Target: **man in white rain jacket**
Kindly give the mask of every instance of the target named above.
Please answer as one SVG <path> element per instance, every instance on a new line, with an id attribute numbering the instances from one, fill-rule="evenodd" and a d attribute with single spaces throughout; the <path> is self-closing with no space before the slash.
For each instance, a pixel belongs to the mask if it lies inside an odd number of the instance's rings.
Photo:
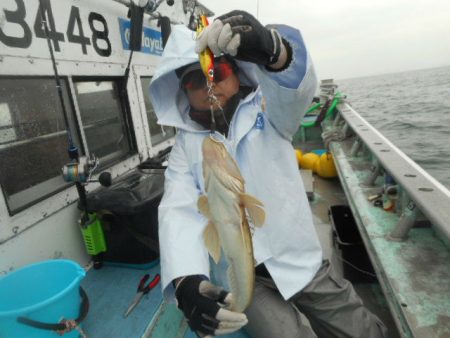
<path id="1" fill-rule="evenodd" d="M 322 260 L 322 251 L 313 223 L 311 211 L 297 165 L 291 141 L 316 90 L 317 79 L 309 56 L 299 31 L 286 26 L 264 28 L 250 13 L 234 11 L 216 19 L 203 33 L 200 40 L 194 41 L 193 32 L 182 26 L 174 27 L 150 87 L 150 95 L 160 124 L 178 127 L 175 144 L 171 153 L 166 174 L 165 192 L 159 208 L 159 232 L 161 256 L 162 285 L 166 299 L 170 301 L 176 296 L 179 308 L 183 311 L 191 328 L 201 336 L 227 334 L 245 325 L 245 330 L 253 337 L 384 337 L 385 327 L 378 318 L 367 311 L 349 283 L 335 276 L 328 262 Z M 210 132 L 211 119 L 204 76 L 199 69 L 197 52 L 203 50 L 208 45 L 217 58 L 216 65 L 225 64 L 216 69 L 214 92 L 224 110 L 223 114 L 215 103 L 217 128 L 216 137 L 222 141 L 236 161 L 245 180 L 247 192 L 263 202 L 266 214 L 265 226 L 255 229 L 253 237 L 254 255 L 256 262 L 256 283 L 253 303 L 243 315 L 223 309 L 219 305 L 227 302 L 227 294 L 209 282 L 211 265 L 202 235 L 208 221 L 198 212 L 197 201 L 200 195 L 205 193 L 202 169 L 202 141 Z M 295 307 L 308 317 L 312 328 L 303 324 Z"/>

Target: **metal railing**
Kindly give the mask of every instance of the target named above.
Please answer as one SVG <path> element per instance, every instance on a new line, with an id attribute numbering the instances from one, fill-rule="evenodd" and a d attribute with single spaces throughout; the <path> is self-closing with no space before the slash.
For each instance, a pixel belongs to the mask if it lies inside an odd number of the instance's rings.
<path id="1" fill-rule="evenodd" d="M 364 183 L 368 186 L 372 186 L 377 178 L 381 175 L 390 175 L 395 181 L 400 191 L 400 218 L 395 228 L 390 234 L 389 239 L 401 241 L 406 239 L 408 232 L 422 213 L 431 222 L 437 232 L 446 240 L 446 244 L 450 243 L 450 191 L 394 145 L 362 117 L 346 102 L 342 102 L 338 107 L 338 115 L 335 120 L 334 127 L 340 128 L 343 134 L 348 134 L 351 130 L 356 136 L 351 153 L 355 157 L 363 144 L 374 157 L 374 165 L 371 173 Z"/>

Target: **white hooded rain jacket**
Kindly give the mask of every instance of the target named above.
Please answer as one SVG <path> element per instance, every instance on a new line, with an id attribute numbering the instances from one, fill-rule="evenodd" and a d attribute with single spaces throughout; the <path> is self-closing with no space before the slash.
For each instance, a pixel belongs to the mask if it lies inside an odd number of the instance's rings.
<path id="1" fill-rule="evenodd" d="M 254 253 L 257 264 L 264 262 L 283 297 L 287 299 L 302 289 L 313 277 L 321 265 L 322 252 L 312 220 L 312 216 L 291 143 L 292 137 L 296 131 L 307 108 L 311 102 L 317 86 L 317 80 L 311 61 L 299 32 L 287 26 L 277 26 L 278 31 L 290 44 L 293 50 L 293 60 L 288 69 L 281 72 L 268 72 L 262 67 L 245 62 L 239 62 L 241 84 L 253 86 L 256 90 L 241 100 L 231 121 L 227 139 L 218 133 L 239 166 L 246 183 L 246 191 L 264 203 L 267 221 L 262 228 L 256 229 L 253 237 Z M 150 87 L 150 95 L 159 123 L 178 128 L 175 144 L 169 158 L 169 165 L 165 174 L 165 192 L 159 208 L 159 233 L 161 256 L 162 286 L 167 300 L 172 302 L 174 295 L 171 281 L 180 276 L 196 274 L 210 276 L 210 261 L 202 237 L 207 221 L 197 210 L 197 199 L 204 191 L 201 144 L 209 132 L 190 119 L 187 97 L 179 87 L 179 82 L 174 71 L 178 67 L 198 61 L 198 56 L 194 51 L 193 32 L 182 26 L 174 26 Z M 265 112 L 260 106 L 264 95 L 266 102 Z"/>

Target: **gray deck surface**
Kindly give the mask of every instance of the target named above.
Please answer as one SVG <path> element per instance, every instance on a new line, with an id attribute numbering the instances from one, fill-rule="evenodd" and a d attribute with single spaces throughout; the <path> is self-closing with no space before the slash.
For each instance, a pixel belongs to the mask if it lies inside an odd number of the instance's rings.
<path id="1" fill-rule="evenodd" d="M 174 306 L 162 303 L 162 294 L 159 286 L 143 299 L 137 308 L 125 320 L 122 316 L 135 294 L 139 279 L 147 272 L 153 275 L 159 272 L 159 266 L 146 270 L 140 270 L 106 266 L 99 270 L 91 270 L 83 282 L 83 286 L 89 295 L 91 306 L 84 328 L 90 337 L 108 338 L 121 337 L 158 337 L 173 338 L 177 337 L 194 338 L 195 336 L 187 327 L 185 321 L 181 320 L 182 315 Z M 329 205 L 343 205 L 347 203 L 338 179 L 323 179 L 310 173 L 306 175 L 311 178 L 311 189 L 314 189 L 314 199 L 311 203 L 315 224 L 324 252 L 324 258 L 330 259 L 335 266 L 337 271 L 343 274 L 342 261 L 338 258 L 340 253 L 334 248 L 332 228 L 328 214 Z M 390 329 L 390 338 L 399 338 L 378 284 L 354 284 L 356 290 L 363 299 L 366 306 L 379 316 Z M 242 331 L 233 335 L 223 337 L 243 338 L 248 337 Z"/>
<path id="2" fill-rule="evenodd" d="M 336 270 L 343 276 L 343 264 L 345 264 L 340 258 L 342 253 L 335 248 L 333 241 L 332 227 L 328 212 L 330 205 L 347 205 L 347 201 L 338 178 L 334 179 L 323 179 L 314 174 L 314 200 L 311 204 L 314 217 L 314 221 L 324 252 L 324 258 L 329 259 L 334 265 Z M 377 283 L 352 283 L 358 295 L 363 299 L 364 304 L 383 321 L 388 328 L 389 334 L 389 338 L 395 338 L 400 337 L 385 300 L 380 287 Z"/>

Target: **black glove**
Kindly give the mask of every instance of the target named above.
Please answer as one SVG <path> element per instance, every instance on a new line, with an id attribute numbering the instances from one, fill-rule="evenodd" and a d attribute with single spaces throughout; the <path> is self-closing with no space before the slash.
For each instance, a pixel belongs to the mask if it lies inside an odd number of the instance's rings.
<path id="1" fill-rule="evenodd" d="M 178 302 L 178 306 L 183 312 L 188 321 L 190 328 L 201 335 L 222 335 L 232 333 L 248 323 L 245 314 L 229 311 L 223 308 L 231 302 L 231 294 L 209 282 L 205 277 L 197 275 L 185 277 L 178 283 L 175 294 Z"/>
<path id="2" fill-rule="evenodd" d="M 278 32 L 274 29 L 266 29 L 255 17 L 244 11 L 236 10 L 218 17 L 210 26 L 206 27 L 197 40 L 196 52 L 199 53 L 209 46 L 214 55 L 218 56 L 222 53 L 229 54 L 237 59 L 263 65 L 271 65 L 277 62 L 280 55 L 282 40 Z"/>

